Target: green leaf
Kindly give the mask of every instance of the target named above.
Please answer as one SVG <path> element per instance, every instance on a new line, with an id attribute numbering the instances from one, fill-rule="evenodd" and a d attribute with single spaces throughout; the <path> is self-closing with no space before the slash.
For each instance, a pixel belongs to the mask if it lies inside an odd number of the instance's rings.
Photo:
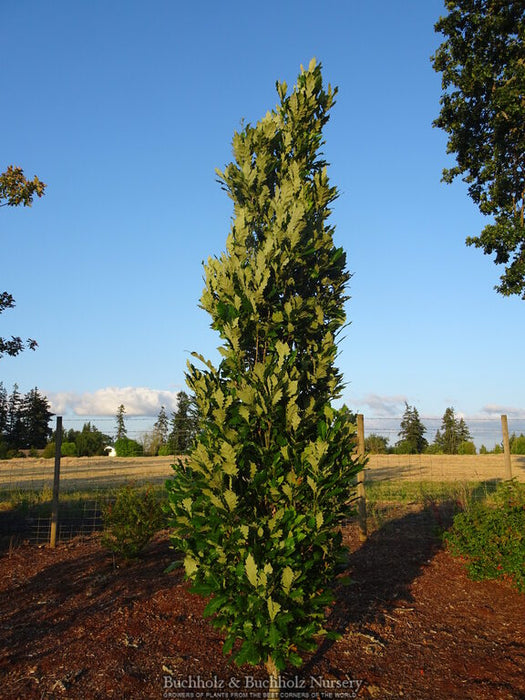
<path id="1" fill-rule="evenodd" d="M 280 633 L 277 627 L 273 624 L 271 624 L 269 629 L 268 636 L 269 643 L 272 648 L 275 649 L 278 647 L 281 637 Z"/>
<path id="2" fill-rule="evenodd" d="M 249 422 L 250 418 L 250 411 L 248 407 L 244 405 L 240 405 L 238 409 L 239 415 L 247 422 Z"/>
<path id="3" fill-rule="evenodd" d="M 254 644 L 250 642 L 245 641 L 242 646 L 238 654 L 236 655 L 235 660 L 238 665 L 242 665 L 248 663 L 254 665 L 258 664 L 261 660 L 261 656 Z"/>
<path id="4" fill-rule="evenodd" d="M 170 573 L 176 569 L 181 568 L 179 567 L 183 566 L 183 561 L 181 560 L 176 560 L 169 565 L 164 569 L 164 573 L 166 574 Z"/>
<path id="5" fill-rule="evenodd" d="M 291 586 L 294 580 L 294 574 L 292 569 L 288 566 L 286 566 L 282 574 L 281 581 L 283 589 L 287 596 L 290 592 Z"/>
<path id="6" fill-rule="evenodd" d="M 214 614 L 224 606 L 224 602 L 223 596 L 217 597 L 211 599 L 206 606 L 203 612 L 203 616 L 206 617 L 210 616 Z"/>
<path id="7" fill-rule="evenodd" d="M 249 553 L 246 559 L 245 565 L 245 569 L 247 577 L 252 586 L 257 587 L 258 579 L 258 569 L 254 559 L 251 553 Z"/>
<path id="8" fill-rule="evenodd" d="M 228 636 L 225 641 L 222 648 L 223 653 L 225 656 L 230 654 L 234 646 L 235 642 L 235 637 L 233 636 Z"/>
<path id="9" fill-rule="evenodd" d="M 270 596 L 267 600 L 267 605 L 270 618 L 271 621 L 274 622 L 273 621 L 280 610 L 281 609 L 281 605 L 277 602 L 273 601 L 271 597 Z"/>
<path id="10" fill-rule="evenodd" d="M 189 555 L 187 555 L 184 560 L 184 566 L 187 578 L 191 578 L 198 568 L 198 563 Z"/>
<path id="11" fill-rule="evenodd" d="M 235 510 L 237 503 L 237 496 L 234 492 L 230 490 L 226 490 L 224 494 L 224 498 L 230 510 L 231 511 Z"/>
<path id="12" fill-rule="evenodd" d="M 291 665 L 295 667 L 299 667 L 303 664 L 303 660 L 302 659 L 297 653 L 293 652 L 288 655 L 288 660 Z"/>
<path id="13" fill-rule="evenodd" d="M 191 592 L 203 596 L 207 596 L 213 593 L 216 588 L 211 584 L 199 581 L 195 581 L 191 587 Z"/>

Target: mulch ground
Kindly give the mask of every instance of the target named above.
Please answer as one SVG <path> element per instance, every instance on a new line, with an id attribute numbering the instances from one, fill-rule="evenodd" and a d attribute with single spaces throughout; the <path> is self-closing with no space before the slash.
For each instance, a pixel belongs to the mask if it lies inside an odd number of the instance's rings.
<path id="1" fill-rule="evenodd" d="M 232 666 L 222 654 L 222 637 L 201 615 L 205 601 L 191 594 L 180 570 L 163 573 L 174 556 L 164 532 L 148 548 L 139 561 L 128 564 L 118 561 L 101 547 L 97 536 L 64 544 L 54 549 L 25 545 L 3 553 L 0 559 L 0 698 L 134 699 L 189 698 L 264 698 L 265 672 L 257 668 Z M 467 577 L 463 563 L 444 550 L 436 533 L 436 512 L 411 509 L 377 528 L 362 545 L 355 523 L 344 529 L 350 552 L 348 566 L 353 583 L 337 591 L 337 601 L 329 616 L 329 627 L 342 632 L 340 641 L 322 644 L 315 654 L 307 656 L 303 668 L 283 674 L 281 698 L 406 698 L 412 700 L 491 699 L 525 699 L 525 598 L 504 581 L 474 583 Z"/>

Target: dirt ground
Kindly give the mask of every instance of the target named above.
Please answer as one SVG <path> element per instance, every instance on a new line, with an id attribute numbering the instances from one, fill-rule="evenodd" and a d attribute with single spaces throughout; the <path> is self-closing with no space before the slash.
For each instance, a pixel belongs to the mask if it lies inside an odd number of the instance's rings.
<path id="1" fill-rule="evenodd" d="M 164 532 L 150 545 L 140 560 L 126 565 L 101 548 L 98 536 L 65 544 L 54 549 L 24 545 L 4 554 L 0 560 L 0 697 L 10 700 L 56 698 L 89 700 L 111 698 L 139 699 L 184 698 L 264 698 L 265 673 L 257 668 L 232 666 L 222 654 L 221 634 L 200 616 L 206 602 L 190 593 L 180 569 L 166 575 L 165 568 L 175 557 Z M 355 523 L 344 529 L 349 551 L 348 568 L 354 584 L 337 589 L 337 600 L 328 616 L 329 627 L 342 633 L 340 641 L 322 644 L 315 654 L 306 657 L 304 667 L 283 674 L 281 698 L 398 698 L 425 700 L 525 698 L 525 598 L 504 581 L 475 583 L 468 579 L 462 562 L 442 549 L 435 526 L 448 524 L 445 511 L 406 509 L 372 533 L 361 545 Z"/>

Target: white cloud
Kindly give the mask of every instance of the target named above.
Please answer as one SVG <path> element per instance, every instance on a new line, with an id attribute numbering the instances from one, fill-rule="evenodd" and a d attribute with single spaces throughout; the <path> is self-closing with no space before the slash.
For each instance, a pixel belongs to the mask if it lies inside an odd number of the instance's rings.
<path id="1" fill-rule="evenodd" d="M 521 419 L 525 419 L 525 408 L 520 408 L 495 404 L 487 404 L 481 408 L 482 414 L 487 414 L 491 417 L 498 418 L 502 415 L 506 415 L 510 418 Z"/>
<path id="2" fill-rule="evenodd" d="M 352 406 L 359 407 L 359 411 L 362 405 L 368 406 L 371 411 L 372 415 L 379 417 L 390 417 L 402 415 L 404 411 L 404 404 L 407 399 L 405 395 L 383 396 L 375 394 L 369 394 L 365 396 L 352 401 Z"/>
<path id="3" fill-rule="evenodd" d="M 168 411 L 176 410 L 178 391 L 157 390 L 144 387 L 107 387 L 91 393 L 78 394 L 71 392 L 52 393 L 48 395 L 52 411 L 58 415 L 75 414 L 81 416 L 114 416 L 120 404 L 124 404 L 127 416 L 156 416 L 163 404 Z"/>

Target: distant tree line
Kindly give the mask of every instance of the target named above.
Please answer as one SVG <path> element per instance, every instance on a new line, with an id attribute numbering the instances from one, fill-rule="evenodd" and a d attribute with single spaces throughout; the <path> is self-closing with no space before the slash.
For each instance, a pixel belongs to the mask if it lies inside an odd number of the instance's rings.
<path id="1" fill-rule="evenodd" d="M 50 410 L 50 406 L 46 397 L 41 394 L 37 388 L 32 389 L 28 393 L 23 395 L 19 392 L 18 385 L 14 385 L 10 395 L 0 381 L 0 458 L 16 456 L 23 450 L 35 450 L 44 448 L 51 434 L 49 423 L 53 415 Z"/>
<path id="2" fill-rule="evenodd" d="M 152 431 L 144 436 L 144 453 L 152 455 L 183 455 L 189 452 L 198 429 L 199 416 L 194 398 L 182 390 L 177 397 L 177 407 L 168 419 L 165 407 L 161 407 Z"/>
<path id="3" fill-rule="evenodd" d="M 113 441 L 111 437 L 101 432 L 95 425 L 90 422 L 85 422 L 81 430 L 68 429 L 63 431 L 61 447 L 61 455 L 67 457 L 88 457 L 105 455 L 107 446 L 112 444 Z M 53 431 L 51 442 L 46 447 L 44 453 L 44 457 L 53 457 L 55 453 L 55 444 L 56 436 Z"/>
<path id="4" fill-rule="evenodd" d="M 143 434 L 139 441 L 129 437 L 126 425 L 126 410 L 124 405 L 120 403 L 115 416 L 115 433 L 113 437 L 103 433 L 92 423 L 85 423 L 81 431 L 71 429 L 63 431 L 61 452 L 62 456 L 101 456 L 107 454 L 107 448 L 113 446 L 118 457 L 128 457 L 184 454 L 188 452 L 197 428 L 197 416 L 193 399 L 184 392 L 180 392 L 178 396 L 177 408 L 169 418 L 163 405 L 160 410 L 152 430 Z M 53 457 L 55 453 L 55 436 L 53 432 L 44 452 L 44 457 Z"/>
<path id="5" fill-rule="evenodd" d="M 372 454 L 390 453 L 405 454 L 419 454 L 423 453 L 440 454 L 476 454 L 476 448 L 474 444 L 468 427 L 463 418 L 457 418 L 453 407 L 446 408 L 440 427 L 436 433 L 433 443 L 429 443 L 425 436 L 427 430 L 420 418 L 417 409 L 405 402 L 405 410 L 400 424 L 399 439 L 394 446 L 389 446 L 389 438 L 373 433 L 365 438 L 365 450 Z"/>
<path id="6" fill-rule="evenodd" d="M 198 432 L 199 418 L 193 397 L 182 391 L 178 393 L 177 407 L 169 417 L 163 405 L 160 410 L 152 430 L 142 435 L 140 442 L 128 437 L 125 422 L 126 409 L 122 403 L 118 408 L 116 415 L 116 428 L 114 437 L 104 433 L 90 422 L 85 422 L 81 430 L 63 430 L 61 456 L 81 457 L 106 455 L 108 446 L 114 446 L 117 456 L 124 457 L 133 456 L 182 455 L 188 453 Z M 23 396 L 19 391 L 16 383 L 10 395 L 0 381 L 0 459 L 24 455 L 21 451 L 44 450 L 43 457 L 53 457 L 55 453 L 55 434 L 49 424 L 53 416 L 47 399 L 36 387 Z M 447 408 L 433 442 L 429 443 L 425 436 L 427 431 L 416 408 L 405 403 L 405 410 L 401 420 L 398 440 L 393 446 L 389 445 L 389 438 L 375 433 L 369 434 L 365 439 L 365 450 L 372 454 L 396 453 L 401 454 L 477 454 L 470 432 L 463 418 L 457 418 L 452 407 Z M 525 435 L 512 434 L 509 438 L 511 453 L 525 455 Z M 504 450 L 501 444 L 496 444 L 491 451 L 482 444 L 479 454 L 500 453 Z M 348 413 L 349 420 L 355 422 L 355 415 L 345 406 L 342 410 Z"/>
<path id="7" fill-rule="evenodd" d="M 511 454 L 525 455 L 525 436 L 522 432 L 518 437 L 514 432 L 509 438 L 509 445 Z M 492 453 L 499 454 L 503 452 L 503 448 L 502 444 L 496 444 L 493 449 L 489 452 L 485 445 L 481 445 L 480 450 L 480 454 L 485 454 Z"/>

